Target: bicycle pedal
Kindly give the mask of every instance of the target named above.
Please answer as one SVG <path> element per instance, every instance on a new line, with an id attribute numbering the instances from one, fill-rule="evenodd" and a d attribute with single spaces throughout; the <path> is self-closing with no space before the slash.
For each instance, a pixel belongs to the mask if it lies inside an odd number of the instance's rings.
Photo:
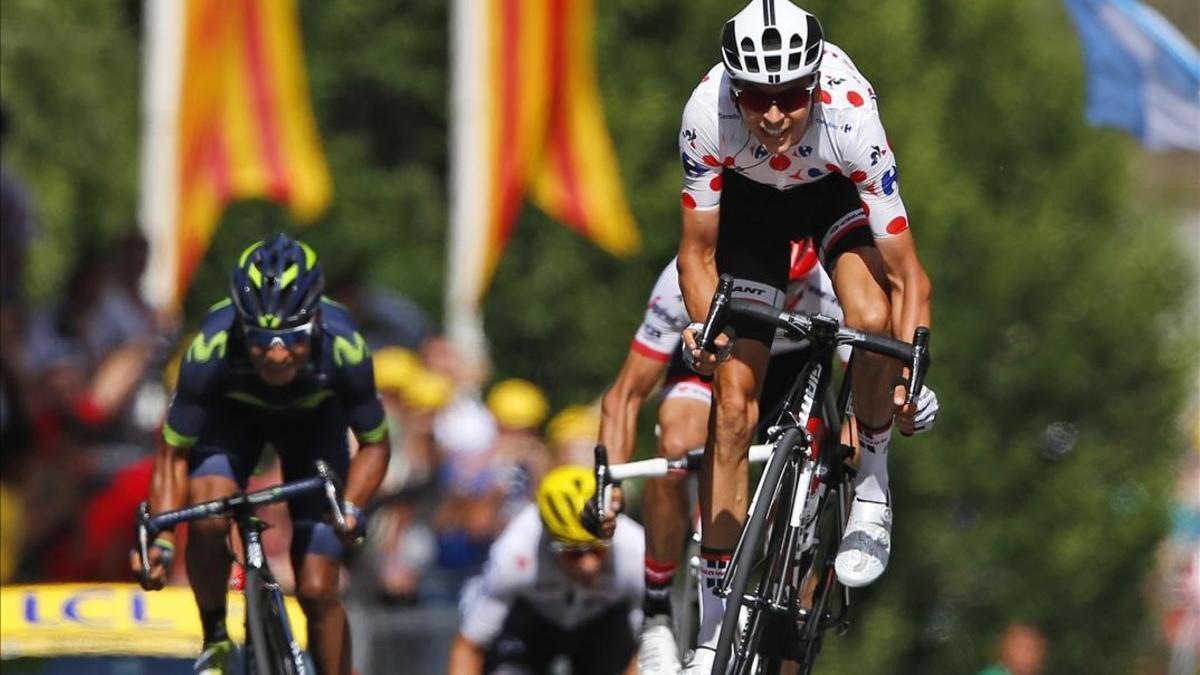
<path id="1" fill-rule="evenodd" d="M 845 636 L 849 631 L 851 623 L 848 619 L 839 623 L 835 629 L 836 634 L 839 636 Z"/>

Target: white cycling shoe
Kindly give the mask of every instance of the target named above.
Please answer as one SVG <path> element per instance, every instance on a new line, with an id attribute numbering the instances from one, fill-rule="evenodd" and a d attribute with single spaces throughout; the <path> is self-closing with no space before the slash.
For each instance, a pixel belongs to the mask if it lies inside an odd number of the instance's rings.
<path id="1" fill-rule="evenodd" d="M 863 587 L 872 583 L 882 575 L 889 561 L 891 545 L 892 511 L 888 504 L 860 499 L 856 497 L 853 502 L 846 528 L 835 563 L 836 574 L 840 582 L 847 587 Z"/>
<path id="2" fill-rule="evenodd" d="M 712 673 L 715 659 L 715 650 L 707 647 L 697 647 L 692 653 L 683 672 L 684 675 L 709 675 Z"/>
<path id="3" fill-rule="evenodd" d="M 676 642 L 670 624 L 670 618 L 665 616 L 655 616 L 645 620 L 639 640 L 638 657 L 638 672 L 642 675 L 678 675 L 681 671 Z"/>

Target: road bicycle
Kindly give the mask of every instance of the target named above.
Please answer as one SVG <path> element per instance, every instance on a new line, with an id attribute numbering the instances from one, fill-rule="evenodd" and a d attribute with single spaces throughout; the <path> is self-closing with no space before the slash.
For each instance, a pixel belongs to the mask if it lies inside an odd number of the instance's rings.
<path id="1" fill-rule="evenodd" d="M 681 661 L 689 649 L 697 627 L 693 617 L 698 613 L 697 600 L 697 591 L 699 558 L 699 524 L 694 495 L 689 508 L 694 526 L 684 558 L 687 563 L 681 594 L 673 602 L 675 609 L 673 614 L 676 619 L 675 631 Z M 656 458 L 611 465 L 607 464 L 607 454 L 602 447 L 596 457 L 596 467 L 603 467 L 608 482 L 611 486 L 627 480 L 665 477 L 669 475 L 692 476 L 698 472 L 703 454 L 703 448 L 691 450 L 683 456 L 676 459 Z M 759 444 L 750 446 L 747 459 L 752 465 L 762 464 L 770 455 L 773 448 L 767 444 Z"/>
<path id="2" fill-rule="evenodd" d="M 262 532 L 271 526 L 255 516 L 257 507 L 322 493 L 326 496 L 337 532 L 346 533 L 347 527 L 338 494 L 342 488 L 337 477 L 323 461 L 317 461 L 316 476 L 247 493 L 239 491 L 222 498 L 192 505 L 181 509 L 150 515 L 146 501 L 138 507 L 137 538 L 140 549 L 143 575 L 149 576 L 148 549 L 157 534 L 178 524 L 211 517 L 231 516 L 236 525 L 244 553 L 244 582 L 242 591 L 246 601 L 246 647 L 243 651 L 243 673 L 259 675 L 306 675 L 310 670 L 289 623 L 282 592 L 269 568 L 262 544 Z"/>
<path id="3" fill-rule="evenodd" d="M 680 458 L 669 459 L 660 457 L 611 465 L 607 464 L 607 452 L 602 446 L 597 449 L 595 464 L 598 470 L 599 484 L 603 486 L 615 485 L 627 480 L 665 477 L 669 475 L 692 476 L 699 471 L 703 455 L 703 448 L 693 449 Z M 695 620 L 698 610 L 699 552 L 700 542 L 699 517 L 697 512 L 691 517 L 695 522 L 684 558 L 687 564 L 681 593 L 674 602 L 675 632 L 678 642 L 679 656 L 682 661 L 690 649 L 697 627 Z M 747 454 L 750 465 L 763 464 L 773 454 L 774 444 L 763 443 L 750 446 Z M 823 414 L 830 420 L 836 417 L 834 402 L 829 394 Z M 846 467 L 847 479 L 853 478 L 853 469 Z M 842 448 L 843 456 L 848 456 L 854 450 Z M 689 512 L 694 512 L 696 508 L 694 496 Z M 748 513 L 753 513 L 754 505 L 753 499 L 748 508 Z M 746 617 L 743 611 L 742 620 Z"/>
<path id="4" fill-rule="evenodd" d="M 835 349 L 843 344 L 898 360 L 908 366 L 907 401 L 916 401 L 931 363 L 928 328 L 917 327 L 912 343 L 840 326 L 838 320 L 818 314 L 791 313 L 757 302 L 732 298 L 733 277 L 722 274 L 698 342 L 701 348 L 713 351 L 713 341 L 731 317 L 744 317 L 766 322 L 790 337 L 807 343 L 807 360 L 801 367 L 773 425 L 767 429 L 768 444 L 773 448 L 752 500 L 752 507 L 717 593 L 727 601 L 716 650 L 713 673 L 778 673 L 785 660 L 797 662 L 801 675 L 810 674 L 827 630 L 836 627 L 841 634 L 849 628 L 850 590 L 838 583 L 833 564 L 849 514 L 853 483 L 845 466 L 848 448 L 838 441 L 850 404 L 849 372 L 843 377 L 833 420 L 823 411 L 833 379 Z"/>

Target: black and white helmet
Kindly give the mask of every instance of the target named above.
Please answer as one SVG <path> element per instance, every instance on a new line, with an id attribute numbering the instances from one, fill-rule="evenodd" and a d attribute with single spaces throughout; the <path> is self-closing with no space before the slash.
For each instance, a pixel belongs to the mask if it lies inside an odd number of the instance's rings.
<path id="1" fill-rule="evenodd" d="M 824 44 L 822 27 L 816 17 L 786 0 L 753 0 L 723 26 L 721 37 L 722 56 L 725 67 L 732 78 L 742 82 L 767 85 L 784 84 L 815 74 L 820 66 Z"/>

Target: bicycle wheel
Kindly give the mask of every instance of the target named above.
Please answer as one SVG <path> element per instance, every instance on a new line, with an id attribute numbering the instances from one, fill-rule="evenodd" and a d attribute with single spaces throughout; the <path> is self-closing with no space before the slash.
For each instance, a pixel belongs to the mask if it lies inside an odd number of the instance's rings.
<path id="1" fill-rule="evenodd" d="M 253 657 L 252 664 L 258 675 L 297 675 L 303 672 L 303 665 L 297 663 L 289 636 L 290 632 L 284 623 L 287 619 L 278 591 L 269 586 L 263 573 L 258 570 L 246 570 L 244 590 L 246 601 L 247 645 Z"/>
<path id="2" fill-rule="evenodd" d="M 776 498 L 783 476 L 788 452 L 801 438 L 802 430 L 794 428 L 786 432 L 776 447 L 775 453 L 762 480 L 759 502 L 747 522 L 734 559 L 730 563 L 733 567 L 733 574 L 726 599 L 725 613 L 719 633 L 714 664 L 714 673 L 725 673 L 730 662 L 742 607 L 745 603 L 745 591 L 754 568 L 755 559 L 759 552 L 767 517 Z M 744 662 L 749 663 L 753 656 L 748 654 Z"/>
<path id="3" fill-rule="evenodd" d="M 794 545 L 794 532 L 789 523 L 802 468 L 795 462 L 789 460 L 785 466 L 778 493 L 767 517 L 770 523 L 766 536 L 767 543 L 762 552 L 762 571 L 752 597 L 772 603 L 770 607 L 746 607 L 747 618 L 733 655 L 734 666 L 733 672 L 737 674 L 748 673 L 757 666 L 756 671 L 765 675 L 776 675 L 788 653 L 788 648 L 795 640 L 795 631 L 789 624 L 790 612 L 781 612 L 779 607 L 791 607 L 794 601 L 789 586 L 789 577 L 792 573 L 793 563 L 788 553 Z"/>
<path id="4" fill-rule="evenodd" d="M 833 566 L 844 529 L 844 520 L 849 513 L 844 501 L 850 490 L 850 484 L 845 472 L 834 466 L 836 473 L 830 473 L 834 480 L 819 507 L 817 527 L 821 534 L 822 545 L 813 553 L 804 583 L 810 585 L 813 589 L 809 619 L 800 627 L 798 645 L 799 649 L 798 664 L 799 675 L 811 674 L 816 659 L 821 650 L 825 631 L 832 623 L 844 622 L 848 603 L 843 587 L 838 617 L 833 614 L 838 595 L 835 591 L 840 587 Z"/>

